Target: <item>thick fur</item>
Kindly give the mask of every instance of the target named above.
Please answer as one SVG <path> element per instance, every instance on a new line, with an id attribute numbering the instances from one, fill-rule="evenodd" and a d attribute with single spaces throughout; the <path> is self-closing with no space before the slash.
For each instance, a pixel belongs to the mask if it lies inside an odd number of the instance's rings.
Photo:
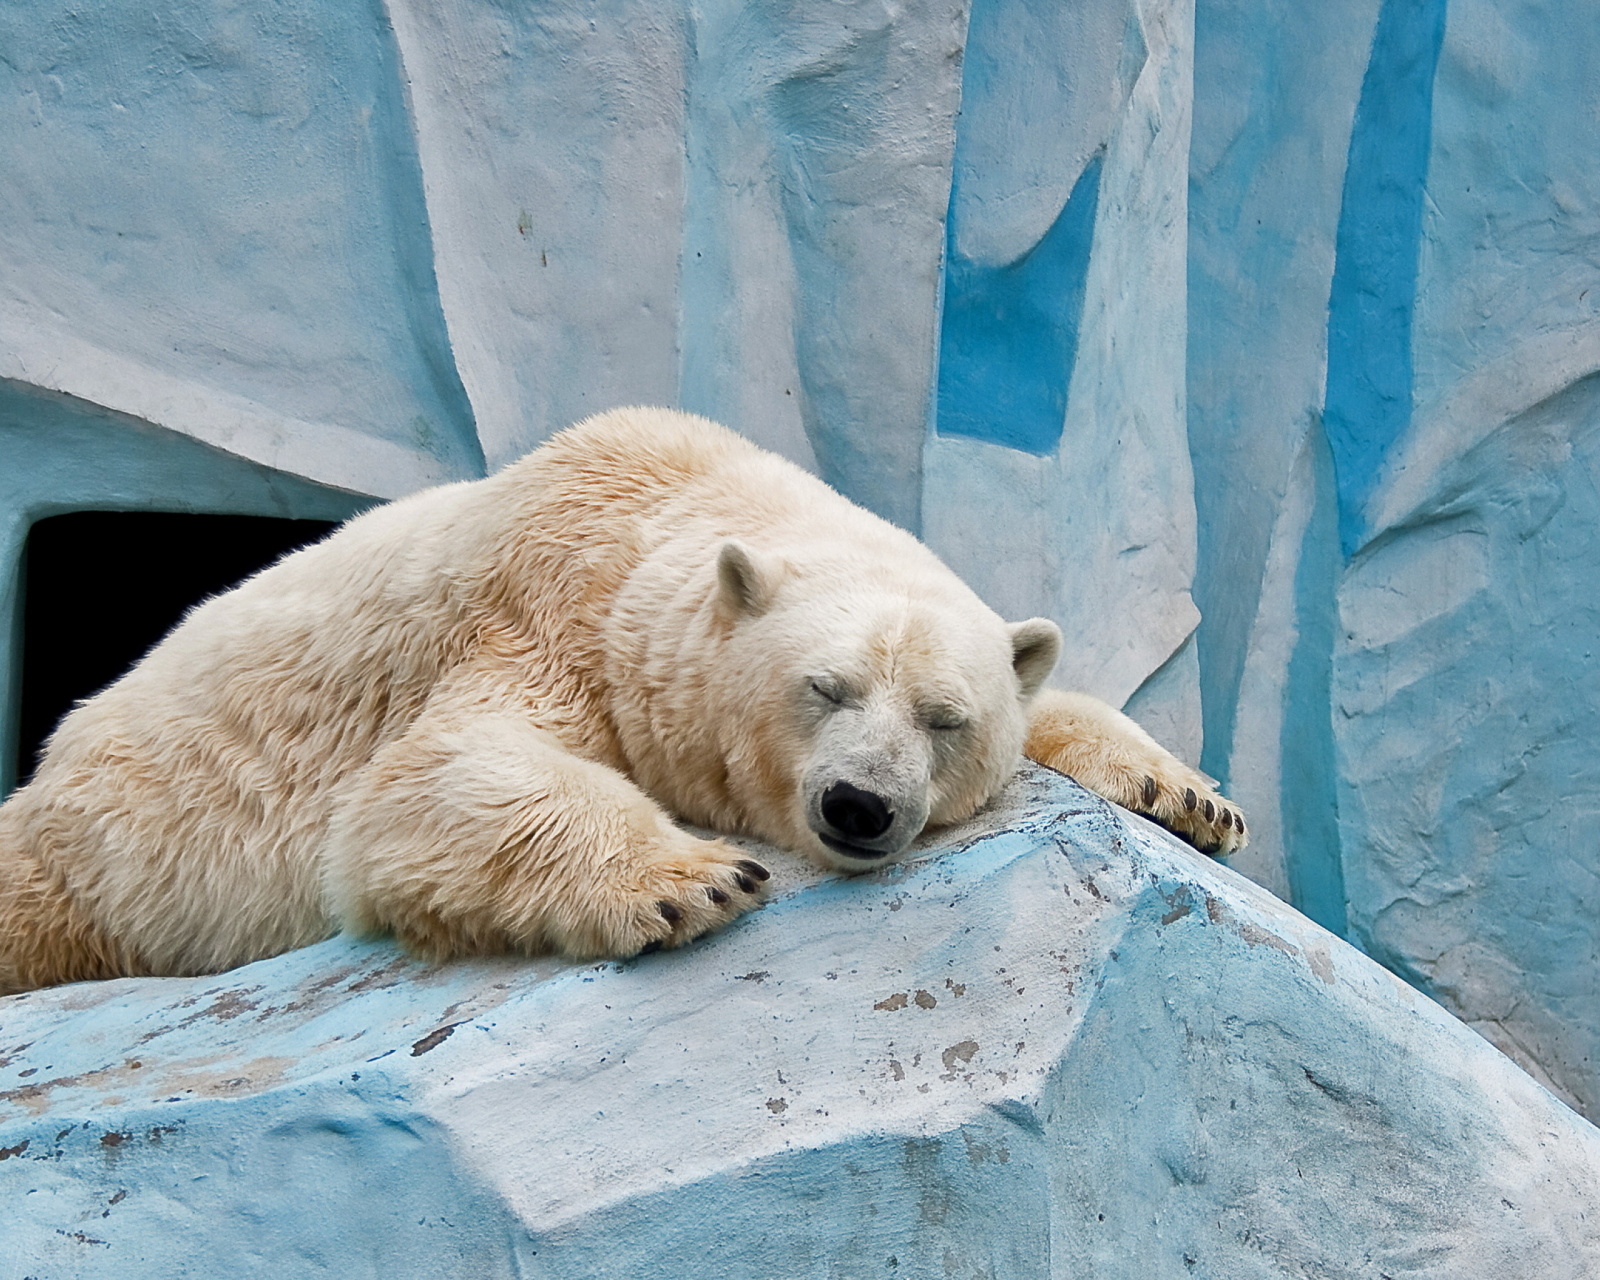
<path id="1" fill-rule="evenodd" d="M 1217 852 L 1243 843 L 1243 819 L 1120 713 L 1081 695 L 1035 692 L 1055 657 L 1060 633 L 1039 619 L 1007 627 L 916 540 L 858 508 L 807 474 L 702 418 L 637 408 L 592 418 L 486 480 L 434 489 L 372 511 L 196 610 L 127 675 L 63 720 L 33 781 L 0 807 L 0 993 L 92 977 L 213 972 L 350 930 L 393 933 L 413 951 L 436 957 L 495 951 L 617 957 L 694 938 L 756 905 L 765 871 L 731 846 L 684 833 L 673 819 L 767 839 L 833 866 L 860 869 L 862 850 L 843 856 L 820 837 L 819 796 L 839 778 L 886 795 L 895 817 L 868 857 L 894 857 L 925 827 L 967 818 L 1004 784 L 1022 751 Z"/>

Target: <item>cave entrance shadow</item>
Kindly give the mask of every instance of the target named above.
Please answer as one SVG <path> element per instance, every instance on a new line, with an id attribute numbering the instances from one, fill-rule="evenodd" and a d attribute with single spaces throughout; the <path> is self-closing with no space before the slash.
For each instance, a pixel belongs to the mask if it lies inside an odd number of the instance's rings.
<path id="1" fill-rule="evenodd" d="M 91 696 L 125 673 L 192 608 L 336 527 L 335 522 L 253 516 L 91 511 L 51 516 L 33 523 L 27 538 L 22 579 L 22 688 L 19 734 L 19 782 L 32 776 L 45 740 L 76 702 Z"/>

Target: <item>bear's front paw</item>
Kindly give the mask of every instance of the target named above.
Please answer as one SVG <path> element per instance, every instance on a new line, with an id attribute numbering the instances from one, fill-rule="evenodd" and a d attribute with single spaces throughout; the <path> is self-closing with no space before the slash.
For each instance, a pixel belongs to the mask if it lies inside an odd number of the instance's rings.
<path id="1" fill-rule="evenodd" d="M 1240 810 L 1211 788 L 1207 779 L 1172 756 L 1162 759 L 1124 761 L 1111 768 L 1071 770 L 1062 769 L 1091 790 L 1120 805 L 1152 820 L 1205 854 L 1224 857 L 1246 846 L 1245 820 Z"/>
<path id="2" fill-rule="evenodd" d="M 1071 776 L 1098 795 L 1150 818 L 1206 854 L 1222 857 L 1246 846 L 1245 820 L 1239 810 L 1212 789 L 1211 781 L 1163 748 L 1128 717 L 1089 695 L 1051 690 L 1040 696 L 1030 722 L 1026 753 L 1034 761 Z"/>
<path id="3" fill-rule="evenodd" d="M 1225 857 L 1246 845 L 1245 820 L 1240 810 L 1210 788 L 1203 776 L 1174 760 L 1167 766 L 1128 783 L 1134 793 L 1129 800 L 1118 799 L 1124 806 L 1148 817 L 1204 853 Z"/>
<path id="4" fill-rule="evenodd" d="M 562 949 L 583 958 L 621 959 L 681 946 L 723 926 L 759 904 L 770 872 L 746 853 L 720 841 L 708 841 L 675 831 L 653 842 L 645 857 L 617 879 L 597 887 L 590 901 L 579 911 Z"/>

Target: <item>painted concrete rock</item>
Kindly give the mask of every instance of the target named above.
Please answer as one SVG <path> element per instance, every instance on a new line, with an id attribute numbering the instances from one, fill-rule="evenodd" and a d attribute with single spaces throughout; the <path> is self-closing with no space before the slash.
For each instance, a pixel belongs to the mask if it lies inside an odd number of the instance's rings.
<path id="1" fill-rule="evenodd" d="M 1600 1135 L 1477 1036 L 1373 963 L 1256 888 L 1056 776 L 1029 771 L 980 826 L 952 834 L 914 863 L 846 882 L 792 867 L 767 909 L 691 950 L 598 967 L 516 961 L 425 967 L 384 946 L 339 939 L 217 977 L 84 984 L 0 1000 L 0 1275 L 23 1277 L 649 1277 L 1119 1277 L 1585 1277 L 1600 1272 Z"/>

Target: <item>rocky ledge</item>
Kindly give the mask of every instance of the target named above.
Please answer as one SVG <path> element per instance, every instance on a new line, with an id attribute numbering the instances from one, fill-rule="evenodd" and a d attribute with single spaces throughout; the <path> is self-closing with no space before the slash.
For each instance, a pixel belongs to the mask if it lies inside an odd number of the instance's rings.
<path id="1" fill-rule="evenodd" d="M 214 977 L 82 984 L 0 1000 L 0 1275 L 23 1278 L 358 1277 L 766 1279 L 895 1277 L 1078 1278 L 1428 1277 L 1573 1279 L 1600 1274 L 1600 1133 L 1434 1004 L 1261 890 L 1059 777 L 1029 769 L 977 826 L 947 835 L 904 865 L 849 881 L 783 863 L 767 908 L 689 949 L 611 965 L 500 961 L 426 966 L 383 946 L 340 939 Z"/>

